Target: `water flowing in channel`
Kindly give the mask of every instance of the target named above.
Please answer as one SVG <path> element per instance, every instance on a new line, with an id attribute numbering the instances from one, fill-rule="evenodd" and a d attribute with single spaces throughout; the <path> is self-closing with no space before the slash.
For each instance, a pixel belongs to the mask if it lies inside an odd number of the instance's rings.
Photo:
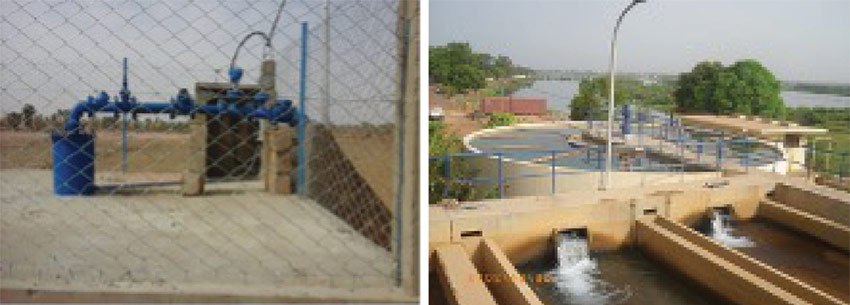
<path id="1" fill-rule="evenodd" d="M 558 234 L 557 251 L 558 267 L 554 270 L 557 289 L 568 299 L 568 304 L 596 305 L 620 303 L 631 295 L 628 290 L 615 287 L 599 278 L 600 274 L 596 261 L 590 257 L 586 238 L 580 237 L 574 234 Z"/>
<path id="2" fill-rule="evenodd" d="M 711 238 L 716 241 L 726 246 L 734 248 L 751 247 L 755 246 L 754 242 L 744 236 L 734 236 L 729 233 L 733 230 L 729 223 L 730 216 L 719 210 L 715 210 L 712 212 L 711 227 Z"/>

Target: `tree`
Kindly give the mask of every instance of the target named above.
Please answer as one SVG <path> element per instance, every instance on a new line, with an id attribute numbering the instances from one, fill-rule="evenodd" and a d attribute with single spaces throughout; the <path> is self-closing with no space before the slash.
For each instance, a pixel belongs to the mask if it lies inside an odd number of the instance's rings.
<path id="1" fill-rule="evenodd" d="M 519 68 L 514 66 L 510 58 L 503 55 L 495 56 L 485 53 L 474 53 L 469 44 L 465 43 L 452 42 L 442 46 L 434 46 L 429 48 L 429 73 L 431 81 L 448 86 L 451 90 L 456 92 L 479 89 L 485 87 L 485 78 L 504 78 L 512 76 Z"/>
<path id="2" fill-rule="evenodd" d="M 737 113 L 751 115 L 759 115 L 771 117 L 780 117 L 784 115 L 785 108 L 784 103 L 780 97 L 780 84 L 772 73 L 755 60 L 741 60 L 728 67 L 724 67 L 718 62 L 702 62 L 696 65 L 692 71 L 680 75 L 678 87 L 675 92 L 676 103 L 681 112 L 693 112 L 723 114 Z"/>
<path id="3" fill-rule="evenodd" d="M 516 121 L 515 115 L 512 113 L 494 113 L 489 115 L 488 121 L 485 127 L 490 128 L 500 126 L 506 126 L 514 124 Z"/>
<path id="4" fill-rule="evenodd" d="M 23 117 L 24 123 L 25 126 L 31 128 L 34 126 L 34 118 L 36 114 L 36 110 L 34 106 L 28 103 L 23 106 L 22 111 L 22 113 L 21 111 Z"/>
<path id="5" fill-rule="evenodd" d="M 513 75 L 513 66 L 512 62 L 510 58 L 506 56 L 500 55 L 494 60 L 493 67 L 493 76 L 497 78 L 502 78 L 509 77 Z"/>
<path id="6" fill-rule="evenodd" d="M 433 81 L 449 86 L 458 91 L 481 88 L 484 84 L 484 77 L 479 68 L 481 64 L 479 59 L 472 51 L 468 43 L 450 43 L 445 46 L 430 47 L 429 52 L 429 72 Z"/>
<path id="7" fill-rule="evenodd" d="M 444 124 L 440 122 L 430 122 L 429 127 L 429 156 L 438 158 L 429 161 L 429 203 L 433 204 L 441 201 L 446 194 L 448 198 L 454 198 L 461 201 L 476 200 L 493 197 L 497 194 L 495 188 L 489 189 L 478 188 L 469 181 L 461 181 L 452 177 L 470 178 L 477 176 L 480 170 L 466 158 L 453 158 L 447 163 L 444 157 L 449 156 L 453 153 L 463 151 L 463 143 L 460 137 L 447 131 Z M 445 173 L 450 173 L 451 177 L 445 177 Z"/>
<path id="8" fill-rule="evenodd" d="M 447 83 L 458 91 L 461 91 L 471 89 L 479 89 L 484 87 L 485 83 L 485 79 L 482 71 L 471 65 L 462 64 L 453 68 L 451 74 L 446 78 Z"/>
<path id="9" fill-rule="evenodd" d="M 6 121 L 9 126 L 14 130 L 18 130 L 20 126 L 22 120 L 22 116 L 21 113 L 13 112 L 6 114 Z"/>
<path id="10" fill-rule="evenodd" d="M 585 78 L 580 82 L 578 93 L 574 96 L 570 105 L 570 117 L 574 120 L 583 120 L 589 117 L 598 118 L 598 115 L 603 108 L 607 108 L 608 99 L 610 90 L 608 86 L 609 82 L 608 77 Z M 627 102 L 639 102 L 646 98 L 648 93 L 639 81 L 628 79 L 621 79 L 616 80 L 615 93 L 615 105 L 620 105 Z"/>
<path id="11" fill-rule="evenodd" d="M 593 117 L 593 113 L 597 111 L 601 108 L 602 90 L 602 78 L 588 78 L 580 81 L 578 93 L 573 98 L 570 105 L 570 117 L 574 120 L 583 120 L 589 117 Z"/>

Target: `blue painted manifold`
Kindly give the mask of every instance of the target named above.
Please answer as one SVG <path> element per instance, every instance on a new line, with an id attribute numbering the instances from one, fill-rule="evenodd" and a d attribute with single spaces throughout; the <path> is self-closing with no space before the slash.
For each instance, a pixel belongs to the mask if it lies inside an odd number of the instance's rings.
<path id="1" fill-rule="evenodd" d="M 250 119 L 266 119 L 273 123 L 287 123 L 293 126 L 297 123 L 291 100 L 279 100 L 271 107 L 263 106 L 269 97 L 265 92 L 258 92 L 253 98 L 254 102 L 241 104 L 236 101 L 242 100 L 241 91 L 234 89 L 229 89 L 225 98 L 220 98 L 216 105 L 195 105 L 193 100 L 184 91 L 169 103 L 156 101 L 140 103 L 133 97 L 117 99 L 113 102 L 109 102 L 109 96 L 104 92 L 99 93 L 97 97 L 90 96 L 73 107 L 69 115 L 69 120 L 64 126 L 65 131 L 72 132 L 79 128 L 81 117 L 85 114 L 92 116 L 97 112 L 107 112 L 116 114 L 125 113 L 131 114 L 135 118 L 136 114 L 142 113 L 153 114 L 169 114 L 172 118 L 178 115 L 188 115 L 193 116 L 197 114 L 223 115 Z"/>
<path id="2" fill-rule="evenodd" d="M 135 119 L 138 113 L 155 114 L 169 114 L 171 118 L 181 115 L 193 116 L 199 114 L 227 116 L 252 120 L 258 119 L 267 120 L 272 123 L 288 123 L 291 127 L 298 123 L 291 100 L 278 100 L 270 107 L 264 106 L 270 97 L 267 93 L 259 92 L 249 99 L 237 86 L 243 70 L 236 68 L 230 70 L 231 83 L 235 86 L 226 92 L 225 97 L 219 98 L 215 105 L 196 105 L 185 89 L 181 89 L 177 96 L 169 102 L 161 102 L 157 101 L 138 103 L 127 88 L 125 59 L 123 87 L 112 103 L 106 92 L 101 92 L 95 97 L 90 96 L 73 107 L 63 131 L 54 130 L 51 135 L 53 144 L 54 191 L 58 195 L 91 195 L 96 189 L 94 182 L 94 161 L 95 157 L 94 146 L 94 136 L 85 132 L 80 126 L 80 120 L 85 113 L 92 118 L 96 112 L 104 112 L 116 114 L 129 114 Z"/>

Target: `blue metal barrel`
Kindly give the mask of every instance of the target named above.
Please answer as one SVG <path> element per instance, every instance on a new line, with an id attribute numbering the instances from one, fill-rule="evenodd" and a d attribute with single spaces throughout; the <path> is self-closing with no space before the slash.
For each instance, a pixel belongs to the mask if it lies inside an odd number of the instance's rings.
<path id="1" fill-rule="evenodd" d="M 93 135 L 77 132 L 72 132 L 65 134 L 54 130 L 51 135 L 52 137 L 53 148 L 54 190 L 57 195 L 90 195 L 95 191 L 94 176 L 94 139 Z"/>

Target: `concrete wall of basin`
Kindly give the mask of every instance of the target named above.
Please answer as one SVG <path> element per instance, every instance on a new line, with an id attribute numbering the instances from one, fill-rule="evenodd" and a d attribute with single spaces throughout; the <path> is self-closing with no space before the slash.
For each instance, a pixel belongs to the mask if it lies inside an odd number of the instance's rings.
<path id="1" fill-rule="evenodd" d="M 436 245 L 447 243 L 477 243 L 478 237 L 490 238 L 499 245 L 513 262 L 520 263 L 539 256 L 551 249 L 551 237 L 555 229 L 584 228 L 589 232 L 590 246 L 596 249 L 613 249 L 634 244 L 633 227 L 636 220 L 642 217 L 662 215 L 687 224 L 692 224 L 704 217 L 706 210 L 712 207 L 730 206 L 739 218 L 750 218 L 754 216 L 759 201 L 764 195 L 764 191 L 760 185 L 747 185 L 713 189 L 697 187 L 677 190 L 644 188 L 626 189 L 616 192 L 575 192 L 550 196 L 528 197 L 480 202 L 457 210 L 446 210 L 441 207 L 432 207 L 429 229 L 431 250 Z"/>

